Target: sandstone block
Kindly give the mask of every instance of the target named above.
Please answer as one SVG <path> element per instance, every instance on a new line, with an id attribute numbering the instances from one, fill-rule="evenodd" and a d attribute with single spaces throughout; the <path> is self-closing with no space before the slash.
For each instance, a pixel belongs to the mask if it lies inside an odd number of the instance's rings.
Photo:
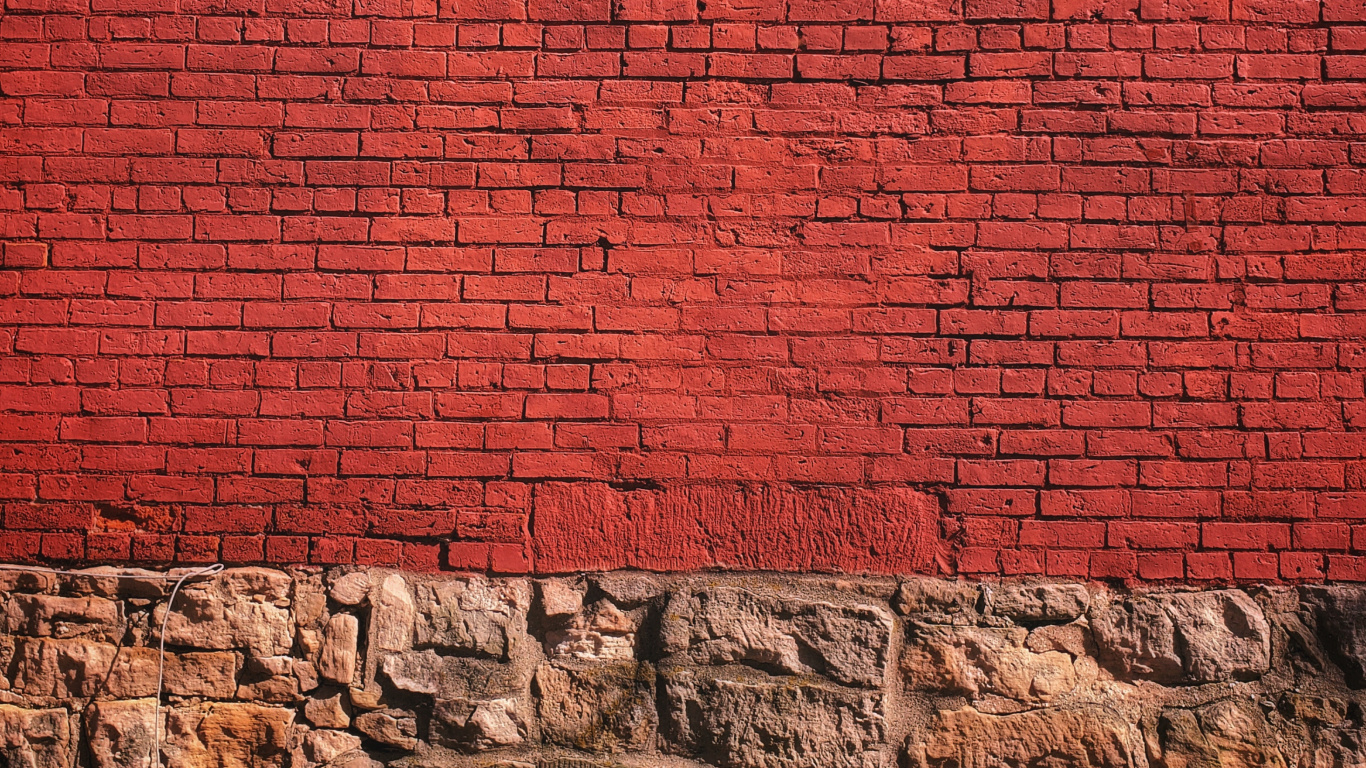
<path id="1" fill-rule="evenodd" d="M 956 711 L 941 711 L 925 735 L 912 735 L 908 742 L 907 751 L 910 764 L 922 768 L 1026 768 L 1042 765 L 1055 765 L 1073 768 L 1135 768 L 1142 765 L 1143 755 L 1137 729 L 1100 707 L 1081 709 L 1046 709 L 1001 716 L 981 713 L 969 706 Z"/>
<path id="2" fill-rule="evenodd" d="M 406 581 L 399 574 L 390 574 L 371 590 L 370 599 L 371 608 L 368 646 L 371 652 L 401 651 L 409 649 L 412 643 L 415 606 Z"/>
<path id="3" fill-rule="evenodd" d="M 468 752 L 480 752 L 492 749 L 519 745 L 526 740 L 526 725 L 522 709 L 526 706 L 514 698 L 498 698 L 487 700 L 454 699 L 438 701 L 433 711 L 432 738 L 435 743 Z"/>
<path id="4" fill-rule="evenodd" d="M 288 735 L 295 715 L 291 709 L 236 702 L 221 702 L 186 708 L 174 708 L 166 712 L 166 737 L 163 741 L 167 768 L 278 768 L 285 765 L 288 755 Z"/>
<path id="5" fill-rule="evenodd" d="M 90 753 L 96 768 L 146 768 L 152 764 L 155 722 L 155 699 L 140 699 L 128 701 L 103 701 L 95 703 L 86 713 L 86 730 Z"/>
<path id="6" fill-rule="evenodd" d="M 1264 717 L 1252 701 L 1226 699 L 1195 709 L 1164 709 L 1158 720 L 1158 752 L 1154 764 L 1164 767 L 1211 765 L 1228 766 L 1259 766 L 1263 768 L 1286 768 L 1286 760 L 1280 751 Z"/>
<path id="7" fill-rule="evenodd" d="M 367 596 L 371 585 L 370 573 L 366 571 L 354 571 L 335 578 L 329 585 L 329 597 L 344 605 L 353 606 L 361 604 Z"/>
<path id="8" fill-rule="evenodd" d="M 374 741 L 404 750 L 413 750 L 417 745 L 417 727 L 415 715 L 410 711 L 395 709 L 388 709 L 361 714 L 353 720 L 354 727 Z"/>
<path id="9" fill-rule="evenodd" d="M 1077 584 L 1040 584 L 1036 585 L 1014 585 L 992 588 L 989 592 L 989 605 L 993 613 L 1023 622 L 1064 622 L 1074 620 L 1085 613 L 1089 605 L 1090 595 L 1084 586 Z"/>
<path id="10" fill-rule="evenodd" d="M 1320 640 L 1343 672 L 1350 686 L 1358 689 L 1366 687 L 1366 590 L 1356 587 L 1328 586 L 1305 589 L 1305 601 L 1312 609 L 1317 621 Z"/>
<path id="11" fill-rule="evenodd" d="M 491 658 L 506 659 L 515 644 L 524 640 L 526 631 L 526 615 L 530 605 L 529 583 L 520 580 L 496 583 L 482 578 L 421 583 L 416 589 L 416 642 L 418 647 L 430 647 L 479 655 Z"/>
<path id="12" fill-rule="evenodd" d="M 871 606 L 846 607 L 825 602 L 758 595 L 743 589 L 715 588 L 676 593 L 669 601 L 660 631 L 665 652 L 683 654 L 698 664 L 743 663 L 777 673 L 796 675 L 819 673 L 840 683 L 876 687 L 882 682 L 892 627 L 891 617 Z"/>
<path id="13" fill-rule="evenodd" d="M 674 669 L 662 673 L 665 705 L 661 729 L 673 747 L 715 765 L 738 768 L 872 768 L 880 764 L 879 743 L 885 738 L 881 694 L 753 673 L 741 678 L 714 677 L 702 670 Z"/>
<path id="14" fill-rule="evenodd" d="M 1238 589 L 1145 596 L 1140 595 L 1109 601 L 1090 610 L 1090 621 L 1102 658 L 1122 674 L 1164 682 L 1208 682 L 1242 678 L 1267 671 L 1270 663 L 1270 627 L 1259 605 Z"/>
<path id="15" fill-rule="evenodd" d="M 350 718 L 341 694 L 334 694 L 326 697 L 306 699 L 304 706 L 304 716 L 311 723 L 320 728 L 343 729 L 350 726 Z"/>
<path id="16" fill-rule="evenodd" d="M 525 690 L 531 674 L 520 665 L 515 665 L 484 659 L 440 655 L 432 651 L 413 652 L 388 655 L 381 664 L 381 672 L 388 683 L 398 690 L 431 696 L 440 699 L 468 698 L 473 699 L 491 698 L 515 695 Z"/>
<path id="17" fill-rule="evenodd" d="M 0 762 L 10 768 L 69 768 L 72 760 L 72 748 L 69 717 L 66 709 L 27 709 L 0 703 Z"/>
<path id="18" fill-rule="evenodd" d="M 573 616 L 565 627 L 546 631 L 546 653 L 553 659 L 571 659 L 587 661 L 629 661 L 635 658 L 636 631 L 641 617 L 641 611 L 623 612 L 609 599 L 602 599 L 591 604 L 588 608 Z"/>
<path id="19" fill-rule="evenodd" d="M 357 661 L 357 646 L 359 631 L 359 622 L 356 617 L 348 614 L 338 614 L 331 617 L 327 624 L 323 642 L 317 665 L 318 674 L 343 686 L 351 683 L 354 675 Z"/>
<path id="20" fill-rule="evenodd" d="M 657 724 L 654 669 L 647 663 L 612 663 L 575 665 L 542 664 L 537 671 L 532 690 L 538 695 L 540 723 L 544 739 L 548 742 L 592 752 L 607 752 L 645 747 L 653 740 Z"/>
<path id="21" fill-rule="evenodd" d="M 902 656 L 901 667 L 911 687 L 967 696 L 971 700 L 991 693 L 1028 703 L 1047 702 L 1072 691 L 1079 683 L 1072 656 L 1067 653 L 1051 650 L 1037 653 L 1026 647 L 1027 631 L 1019 627 L 1002 628 L 959 627 L 913 623 L 909 626 L 907 643 Z"/>
<path id="22" fill-rule="evenodd" d="M 262 568 L 229 569 L 204 583 L 187 584 L 178 595 L 166 628 L 167 644 L 220 650 L 245 649 L 254 655 L 267 656 L 288 654 L 293 645 L 294 625 L 289 612 L 290 577 L 283 572 Z M 154 619 L 159 627 L 165 606 L 157 609 Z"/>
<path id="23" fill-rule="evenodd" d="M 122 633 L 123 614 L 121 602 L 95 597 L 67 597 L 43 594 L 13 594 L 6 603 L 3 621 L 4 632 L 63 638 L 82 636 L 89 636 L 116 641 Z"/>

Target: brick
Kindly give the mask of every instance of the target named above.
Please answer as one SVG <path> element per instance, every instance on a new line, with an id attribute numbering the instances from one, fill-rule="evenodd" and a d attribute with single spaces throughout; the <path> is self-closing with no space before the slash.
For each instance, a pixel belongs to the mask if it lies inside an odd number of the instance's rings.
<path id="1" fill-rule="evenodd" d="M 1366 105 L 1360 4 L 1324 0 L 361 0 L 351 21 L 271 0 L 245 21 L 145 3 L 129 10 L 101 0 L 81 16 L 44 16 L 50 40 L 38 41 L 22 12 L 0 62 L 0 93 L 9 98 L 0 148 L 0 482 L 4 528 L 34 535 L 3 540 L 12 560 L 339 563 L 520 573 L 600 562 L 602 545 L 571 564 L 543 548 L 526 516 L 551 481 L 577 489 L 678 487 L 695 509 L 726 508 L 729 483 L 745 482 L 775 510 L 809 506 L 813 487 L 884 511 L 907 486 L 935 494 L 947 519 L 917 544 L 957 573 L 1167 581 L 1366 580 L 1352 538 L 1366 489 L 1365 381 L 1366 187 L 1350 115 Z M 183 527 L 105 531 L 90 516 L 128 505 Z M 831 570 L 884 568 L 846 547 Z M 701 532 L 718 552 L 736 527 Z M 785 562 L 762 552 L 738 567 Z M 197 20 L 195 41 L 175 30 Z"/>

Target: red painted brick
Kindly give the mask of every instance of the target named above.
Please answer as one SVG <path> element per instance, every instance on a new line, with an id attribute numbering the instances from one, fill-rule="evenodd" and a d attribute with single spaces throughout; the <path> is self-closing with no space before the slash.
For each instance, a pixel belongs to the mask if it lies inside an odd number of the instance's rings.
<path id="1" fill-rule="evenodd" d="M 137 31 L 112 3 L 56 15 L 12 46 L 92 48 L 91 57 L 0 61 L 0 90 L 17 103 L 0 134 L 0 238 L 0 527 L 0 560 L 340 563 L 517 573 L 610 567 L 740 567 L 1162 580 L 1366 580 L 1351 522 L 1366 515 L 1366 383 L 1365 181 L 1342 114 L 1366 106 L 1359 7 L 1345 0 L 733 0 L 441 0 L 405 6 L 366 0 L 316 11 L 303 38 L 288 8 L 267 4 L 252 24 L 293 30 L 284 48 L 189 5 L 156 22 L 200 31 L 191 44 Z M 775 536 L 784 523 L 822 543 L 791 547 Z M 586 519 L 601 530 L 586 541 L 570 532 Z M 1331 50 L 1314 42 L 1333 23 Z"/>

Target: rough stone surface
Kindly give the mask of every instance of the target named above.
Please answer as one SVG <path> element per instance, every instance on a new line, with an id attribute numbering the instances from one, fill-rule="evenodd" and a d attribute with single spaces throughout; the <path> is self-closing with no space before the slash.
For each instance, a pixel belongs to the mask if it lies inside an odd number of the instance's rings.
<path id="1" fill-rule="evenodd" d="M 167 644 L 210 649 L 245 649 L 256 655 L 283 655 L 289 653 L 293 644 L 294 626 L 289 608 L 291 580 L 287 574 L 263 568 L 242 568 L 228 571 L 209 581 L 186 585 L 179 593 L 166 628 Z"/>
<path id="2" fill-rule="evenodd" d="M 351 606 L 357 605 L 366 599 L 370 586 L 370 574 L 365 571 L 356 571 L 340 575 L 331 582 L 329 589 L 329 596 L 341 604 Z"/>
<path id="3" fill-rule="evenodd" d="M 552 624 L 546 633 L 547 653 L 551 658 L 605 661 L 629 661 L 635 658 L 636 633 L 641 617 L 640 610 L 624 612 L 609 599 L 604 598 L 579 609 L 566 620 Z"/>
<path id="4" fill-rule="evenodd" d="M 275 571 L 250 567 L 194 582 L 171 612 L 162 719 L 164 768 L 779 768 L 1358 768 L 1366 763 L 1365 590 L 1342 586 L 1141 590 L 1063 581 L 960 581 L 748 574 L 580 574 L 544 579 L 443 576 L 373 569 Z M 125 585 L 104 575 L 40 578 L 3 579 L 0 656 L 0 768 L 149 768 L 159 632 L 167 591 L 162 581 Z"/>
<path id="5" fill-rule="evenodd" d="M 435 743 L 465 751 L 480 752 L 522 744 L 525 740 L 526 728 L 519 701 L 510 697 L 478 701 L 466 699 L 439 700 L 433 712 L 432 739 Z"/>
<path id="6" fill-rule="evenodd" d="M 102 701 L 92 705 L 86 716 L 86 733 L 91 755 L 97 768 L 144 768 L 151 765 L 155 725 L 155 702 L 152 698 L 122 701 Z"/>
<path id="7" fill-rule="evenodd" d="M 466 580 L 452 580 L 419 585 L 416 591 L 416 626 L 415 643 L 417 647 L 438 649 L 443 652 L 482 656 L 502 660 L 507 659 L 514 646 L 525 637 L 527 612 L 530 604 L 530 587 L 523 580 L 495 583 L 483 578 L 473 578 Z"/>
<path id="8" fill-rule="evenodd" d="M 65 709 L 25 709 L 0 703 L 0 758 L 8 768 L 68 768 L 72 757 L 71 735 L 68 714 Z"/>
<path id="9" fill-rule="evenodd" d="M 1081 709 L 1050 709 L 1000 716 L 985 714 L 968 707 L 960 710 L 939 712 L 924 742 L 914 741 L 907 747 L 913 763 L 930 768 L 1029 768 L 1042 765 L 1066 766 L 1070 768 L 1133 768 L 1142 764 L 1142 748 L 1136 730 L 1100 707 Z"/>
<path id="10" fill-rule="evenodd" d="M 1264 715 L 1254 701 L 1227 699 L 1194 709 L 1164 709 L 1158 719 L 1155 765 L 1173 768 L 1180 766 L 1258 766 L 1264 768 L 1286 768 L 1286 760 Z"/>
<path id="11" fill-rule="evenodd" d="M 1264 673 L 1270 662 L 1270 628 L 1261 608 L 1244 592 L 1233 590 L 1131 597 L 1103 603 L 1090 612 L 1091 623 L 1102 658 L 1124 673 L 1163 682 L 1209 682 Z"/>
<path id="12" fill-rule="evenodd" d="M 543 664 L 537 671 L 534 688 L 539 700 L 539 714 L 544 737 L 548 742 L 591 752 L 618 751 L 643 748 L 651 743 L 656 730 L 655 671 L 648 663 L 623 662 L 612 664 L 575 665 Z"/>
<path id="13" fill-rule="evenodd" d="M 817 768 L 866 768 L 877 765 L 884 729 L 880 694 L 825 686 L 809 681 L 767 677 L 755 673 L 736 678 L 718 677 L 701 670 L 677 669 L 664 672 L 662 684 L 667 708 L 663 731 L 672 746 L 685 754 L 697 754 L 702 760 L 721 766 L 740 768 L 774 768 L 785 766 Z"/>
<path id="14" fill-rule="evenodd" d="M 1312 606 L 1322 642 L 1341 668 L 1351 686 L 1355 688 L 1366 688 L 1366 590 L 1348 587 L 1319 587 L 1306 590 L 1307 603 Z"/>
<path id="15" fill-rule="evenodd" d="M 335 694 L 325 697 L 308 699 L 304 706 L 304 717 L 311 723 L 320 728 L 346 728 L 350 725 L 351 719 L 341 694 Z"/>
<path id="16" fill-rule="evenodd" d="M 989 590 L 989 606 L 993 613 L 1024 622 L 1053 622 L 1070 621 L 1077 618 L 1086 612 L 1089 602 L 1089 595 L 1085 587 L 1079 584 L 1038 584 L 1034 585 L 1007 585 Z"/>
<path id="17" fill-rule="evenodd" d="M 289 730 L 296 714 L 291 709 L 236 702 L 218 702 L 192 708 L 173 708 L 166 713 L 166 736 L 163 750 L 167 757 L 167 768 L 279 768 L 287 763 Z"/>
<path id="18" fill-rule="evenodd" d="M 662 631 L 665 652 L 685 654 L 698 664 L 743 663 L 785 674 L 796 675 L 822 673 L 844 684 L 875 686 L 881 684 L 892 626 L 890 616 L 867 606 L 839 606 L 828 603 L 761 596 L 742 589 L 717 588 L 676 594 L 667 604 Z"/>
<path id="19" fill-rule="evenodd" d="M 1067 653 L 1053 650 L 1036 652 L 1026 647 L 1028 632 L 1024 628 L 960 627 L 912 623 L 902 659 L 902 669 L 911 687 L 955 693 L 974 699 L 985 694 L 994 694 L 1029 703 L 1047 702 L 1070 693 L 1078 685 L 1078 676 L 1073 665 L 1073 657 Z"/>
<path id="20" fill-rule="evenodd" d="M 318 673 L 329 680 L 342 685 L 350 684 L 354 675 L 357 658 L 357 645 L 359 630 L 359 622 L 356 617 L 348 614 L 336 614 L 328 622 L 317 666 Z"/>

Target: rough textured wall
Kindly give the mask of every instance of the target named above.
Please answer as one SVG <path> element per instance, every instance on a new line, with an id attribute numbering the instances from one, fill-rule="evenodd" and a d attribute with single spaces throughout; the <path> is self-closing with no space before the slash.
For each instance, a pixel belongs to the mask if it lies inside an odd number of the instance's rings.
<path id="1" fill-rule="evenodd" d="M 3 559 L 358 563 L 500 571 L 708 567 L 1029 574 L 1158 579 L 1349 579 L 1366 577 L 1362 537 L 1366 352 L 1366 143 L 1366 15 L 1359 0 L 356 0 L 9 0 L 0 21 L 0 216 L 0 485 Z"/>
<path id="2" fill-rule="evenodd" d="M 629 571 L 550 580 L 433 577 L 381 570 L 272 570 L 247 567 L 186 587 L 170 612 L 162 748 L 165 768 L 739 768 L 1211 768 L 1350 768 L 1366 762 L 1365 591 L 1356 586 L 1129 592 L 1056 581 L 990 583 L 747 576 L 655 577 Z M 5 592 L 0 652 L 0 762 L 18 768 L 148 768 L 152 742 L 157 653 L 166 589 L 157 583 L 0 575 Z"/>

